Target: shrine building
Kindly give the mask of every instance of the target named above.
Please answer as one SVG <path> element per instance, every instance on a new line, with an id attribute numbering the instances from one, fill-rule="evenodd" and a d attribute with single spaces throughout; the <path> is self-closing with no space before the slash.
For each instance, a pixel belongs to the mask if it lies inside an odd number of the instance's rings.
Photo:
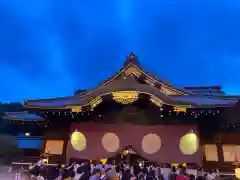
<path id="1" fill-rule="evenodd" d="M 18 137 L 19 142 L 24 140 L 32 145 L 35 141 L 34 147 L 23 145 L 21 148 L 29 152 L 34 150 L 35 154 L 46 153 L 51 154 L 49 162 L 67 162 L 73 159 L 84 159 L 93 160 L 105 158 L 110 158 L 115 156 L 129 147 L 146 160 L 161 163 L 183 163 L 196 164 L 200 166 L 224 168 L 232 168 L 233 164 L 240 159 L 240 140 L 238 131 L 228 131 L 229 127 L 233 129 L 239 127 L 238 123 L 239 105 L 239 96 L 228 96 L 222 91 L 220 86 L 200 87 L 177 87 L 165 81 L 146 71 L 140 64 L 137 56 L 132 53 L 127 58 L 121 69 L 114 75 L 97 86 L 93 89 L 82 90 L 78 90 L 71 96 L 48 99 L 25 100 L 24 105 L 25 111 L 21 112 L 7 113 L 3 117 L 7 125 L 6 127 L 11 127 L 14 131 L 14 136 Z"/>

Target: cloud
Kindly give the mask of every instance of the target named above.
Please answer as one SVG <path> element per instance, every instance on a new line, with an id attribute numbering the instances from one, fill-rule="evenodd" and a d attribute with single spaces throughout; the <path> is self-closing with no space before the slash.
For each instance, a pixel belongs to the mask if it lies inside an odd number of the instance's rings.
<path id="1" fill-rule="evenodd" d="M 24 0 L 20 2 L 3 0 L 0 4 L 0 21 L 1 25 L 0 34 L 0 71 L 2 76 L 1 101 L 21 101 L 25 98 L 38 98 L 69 95 L 77 88 L 88 88 L 93 87 L 116 72 L 121 66 L 129 52 L 133 51 L 138 55 L 142 65 L 159 76 L 179 86 L 190 85 L 221 85 L 230 93 L 240 93 L 239 68 L 239 57 L 240 27 L 239 23 L 240 17 L 240 6 L 238 2 L 231 1 L 165 1 L 153 0 L 139 1 L 135 0 L 111 1 L 69 1 L 63 0 L 37 1 Z"/>

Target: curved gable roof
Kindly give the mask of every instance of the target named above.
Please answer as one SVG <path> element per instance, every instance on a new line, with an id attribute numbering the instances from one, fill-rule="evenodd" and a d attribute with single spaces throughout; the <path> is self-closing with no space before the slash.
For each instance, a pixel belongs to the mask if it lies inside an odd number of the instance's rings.
<path id="1" fill-rule="evenodd" d="M 162 79 L 157 78 L 156 76 L 151 73 L 146 71 L 141 67 L 137 56 L 136 56 L 131 52 L 129 56 L 127 57 L 125 62 L 123 66 L 118 73 L 104 81 L 105 82 L 100 83 L 98 87 L 103 86 L 105 86 L 109 84 L 123 74 L 132 73 L 140 74 L 144 76 L 145 76 L 146 79 L 148 79 L 154 83 L 160 84 L 161 85 L 174 91 L 179 95 L 187 95 L 192 94 L 191 91 L 189 91 L 183 88 L 178 88 L 173 86 L 169 83 Z M 129 71 L 136 71 L 134 72 L 126 72 L 130 69 L 133 69 Z"/>
<path id="2" fill-rule="evenodd" d="M 40 122 L 45 121 L 45 119 L 35 114 L 30 114 L 26 112 L 8 112 L 4 114 L 6 115 L 2 117 L 3 119 L 14 120 L 19 121 L 23 121 L 32 122 L 32 121 L 36 122 Z"/>
<path id="3" fill-rule="evenodd" d="M 80 91 L 76 92 L 73 96 L 57 98 L 49 99 L 27 100 L 25 102 L 25 107 L 36 108 L 66 108 L 69 106 L 79 105 L 84 106 L 90 103 L 98 96 L 103 96 L 110 93 L 120 91 L 137 91 L 141 93 L 149 94 L 158 98 L 167 104 L 176 105 L 189 105 L 193 107 L 198 107 L 202 106 L 206 107 L 219 106 L 229 106 L 233 105 L 237 102 L 236 98 L 227 99 L 223 97 L 218 97 L 214 96 L 212 97 L 201 95 L 201 96 L 183 88 L 178 88 L 171 85 L 165 81 L 157 79 L 154 75 L 148 73 L 142 69 L 139 62 L 137 57 L 132 53 L 130 53 L 125 62 L 124 65 L 117 74 L 108 79 L 95 88 L 84 91 Z M 169 89 L 169 90 L 174 93 L 170 94 L 163 92 L 161 88 Z M 145 84 L 138 81 L 141 77 L 145 78 Z"/>
<path id="4" fill-rule="evenodd" d="M 166 104 L 179 106 L 200 107 L 207 107 L 220 106 L 218 107 L 226 106 L 230 106 L 236 104 L 237 99 L 210 98 L 202 96 L 186 96 L 166 95 L 160 91 L 155 86 L 151 87 L 146 84 L 140 84 L 135 81 L 131 76 L 122 76 L 107 86 L 102 86 L 92 90 L 88 95 L 82 96 L 75 96 L 50 100 L 34 101 L 28 101 L 28 107 L 51 108 L 67 108 L 70 106 L 86 106 L 90 104 L 95 100 L 95 98 L 110 94 L 113 92 L 130 91 L 134 91 L 156 97 L 162 101 Z"/>

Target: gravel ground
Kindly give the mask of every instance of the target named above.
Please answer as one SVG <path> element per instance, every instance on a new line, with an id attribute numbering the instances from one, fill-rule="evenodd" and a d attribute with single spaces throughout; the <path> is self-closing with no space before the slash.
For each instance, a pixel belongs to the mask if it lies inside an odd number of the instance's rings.
<path id="1" fill-rule="evenodd" d="M 0 166 L 0 180 L 15 180 L 15 176 L 17 172 L 17 171 L 8 172 L 8 171 L 10 167 L 8 166 Z M 29 178 L 25 175 L 24 174 L 21 176 L 21 180 L 28 180 Z"/>

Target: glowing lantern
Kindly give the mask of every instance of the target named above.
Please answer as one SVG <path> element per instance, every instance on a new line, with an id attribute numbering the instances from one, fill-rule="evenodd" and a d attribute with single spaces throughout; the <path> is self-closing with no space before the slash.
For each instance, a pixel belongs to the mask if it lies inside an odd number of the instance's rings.
<path id="1" fill-rule="evenodd" d="M 198 139 L 196 134 L 194 133 L 189 133 L 185 135 L 180 139 L 179 147 L 181 151 L 184 155 L 191 155 L 195 153 L 196 153 L 196 152 L 198 148 Z"/>
<path id="2" fill-rule="evenodd" d="M 108 159 L 100 159 L 100 161 L 102 164 L 106 164 L 107 160 Z"/>
<path id="3" fill-rule="evenodd" d="M 105 150 L 109 152 L 115 152 L 119 149 L 120 143 L 120 141 L 118 137 L 115 133 L 105 133 L 102 139 L 102 144 Z"/>
<path id="4" fill-rule="evenodd" d="M 87 142 L 86 144 L 86 139 L 83 133 L 79 132 L 74 132 L 73 134 L 72 132 L 71 139 L 71 143 L 74 149 L 78 151 L 82 151 L 86 148 Z"/>
<path id="5" fill-rule="evenodd" d="M 176 163 L 172 163 L 171 166 L 176 167 L 178 167 L 180 165 Z"/>
<path id="6" fill-rule="evenodd" d="M 49 158 L 44 158 L 46 159 L 42 159 L 43 164 L 48 165 L 49 160 L 47 159 Z"/>
<path id="7" fill-rule="evenodd" d="M 160 137 L 156 134 L 148 133 L 150 134 L 145 135 L 142 140 L 142 148 L 145 153 L 149 154 L 153 154 L 157 152 L 161 147 L 161 141 Z"/>
<path id="8" fill-rule="evenodd" d="M 178 167 L 180 165 L 183 167 L 187 167 L 187 164 L 185 163 L 182 164 L 172 163 L 171 166 L 176 167 Z"/>
<path id="9" fill-rule="evenodd" d="M 237 179 L 240 179 L 240 168 L 236 168 L 235 171 L 235 175 Z"/>

